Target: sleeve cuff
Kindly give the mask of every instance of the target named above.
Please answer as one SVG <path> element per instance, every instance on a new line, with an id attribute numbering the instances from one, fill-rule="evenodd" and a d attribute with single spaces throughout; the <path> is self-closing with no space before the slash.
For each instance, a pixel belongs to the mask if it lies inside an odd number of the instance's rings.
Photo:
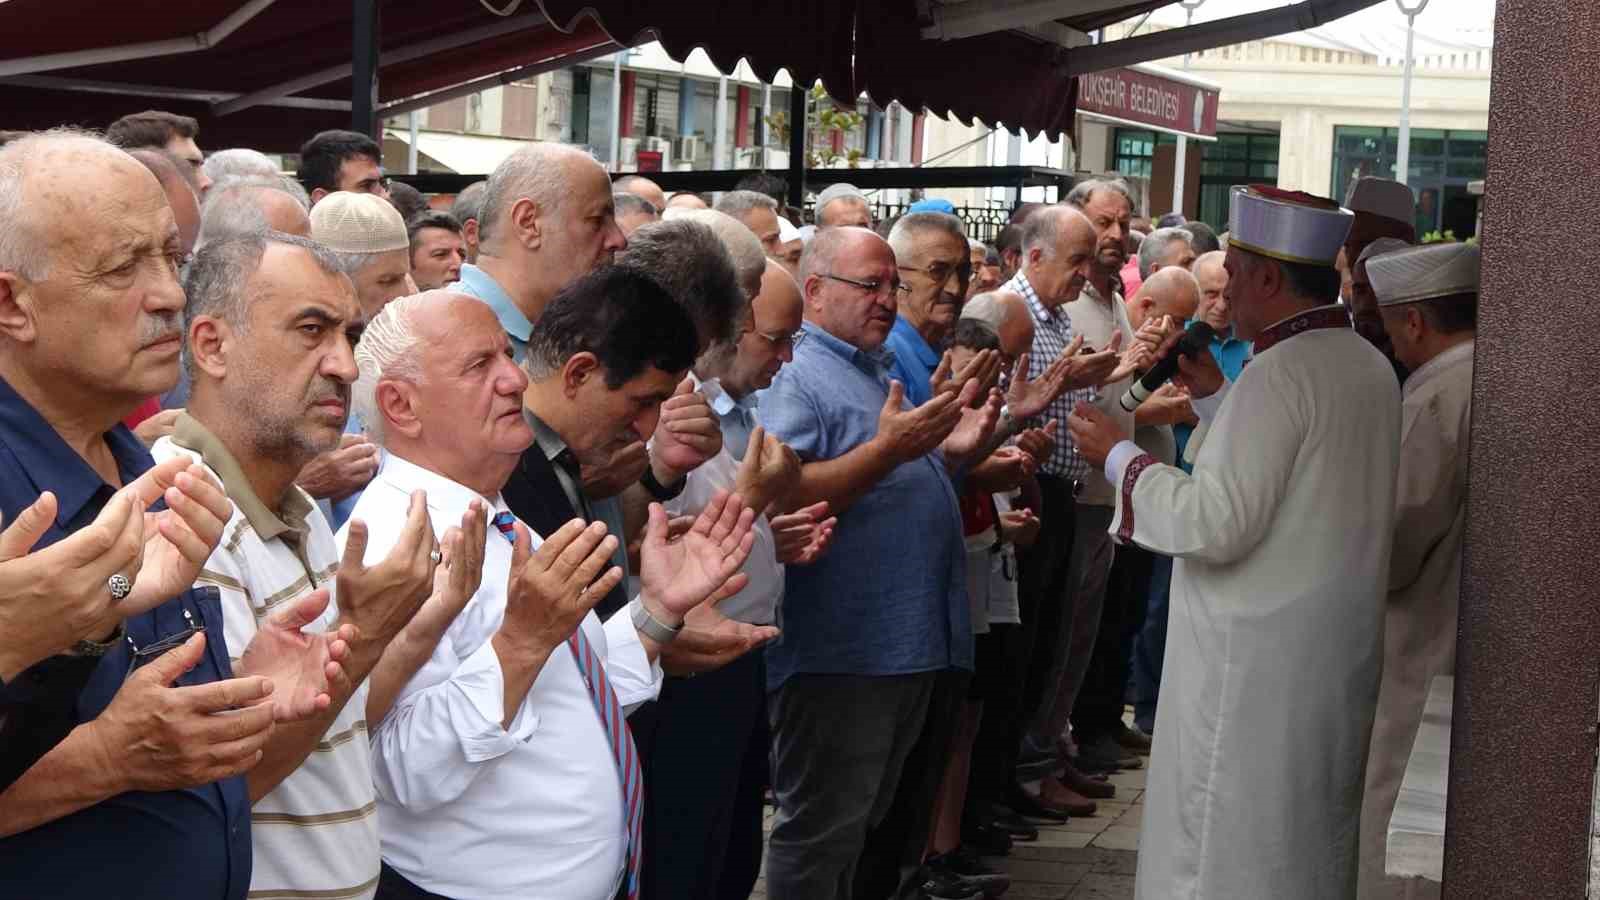
<path id="1" fill-rule="evenodd" d="M 1104 474 L 1109 484 L 1114 487 L 1120 484 L 1124 472 L 1128 464 L 1143 452 L 1139 446 L 1132 441 L 1125 439 L 1116 444 L 1107 455 L 1104 466 Z"/>
<path id="2" fill-rule="evenodd" d="M 451 678 L 451 686 L 463 696 L 468 706 L 454 724 L 464 755 L 469 762 L 482 762 L 503 755 L 531 738 L 539 725 L 539 717 L 529 711 L 527 702 L 522 704 L 508 729 L 501 726 L 504 709 L 504 675 L 491 641 L 487 641 L 465 660 Z"/>
<path id="3" fill-rule="evenodd" d="M 650 661 L 626 606 L 603 623 L 607 644 L 605 658 L 606 673 L 619 702 L 628 713 L 634 707 L 658 697 L 663 676 L 659 663 Z"/>
<path id="4" fill-rule="evenodd" d="M 1191 399 L 1191 405 L 1200 419 L 1207 421 L 1213 420 L 1217 415 L 1224 400 L 1232 386 L 1232 382 L 1225 379 L 1222 387 L 1216 392 L 1208 397 Z"/>

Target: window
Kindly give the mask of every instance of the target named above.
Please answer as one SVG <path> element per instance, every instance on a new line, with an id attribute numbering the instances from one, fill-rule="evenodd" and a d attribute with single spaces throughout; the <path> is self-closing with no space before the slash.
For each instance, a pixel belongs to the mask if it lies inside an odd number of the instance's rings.
<path id="1" fill-rule="evenodd" d="M 1419 238 L 1429 232 L 1451 230 L 1459 240 L 1476 233 L 1477 202 L 1466 190 L 1467 182 L 1485 177 L 1487 132 L 1416 128 L 1411 130 L 1407 182 L 1418 198 L 1414 222 Z M 1334 131 L 1333 198 L 1343 200 L 1353 179 L 1364 176 L 1395 178 L 1398 152 L 1398 129 L 1358 126 L 1336 126 Z"/>
<path id="2" fill-rule="evenodd" d="M 1116 129 L 1115 134 L 1116 149 L 1114 156 L 1114 169 L 1122 175 L 1148 179 L 1152 177 L 1155 148 L 1159 145 L 1175 145 L 1175 138 L 1172 134 L 1143 130 Z"/>
<path id="3" fill-rule="evenodd" d="M 1277 181 L 1279 136 L 1275 133 L 1220 133 L 1215 141 L 1200 142 L 1200 193 L 1198 207 L 1199 219 L 1221 231 L 1226 229 L 1229 210 L 1228 192 L 1234 185 Z M 1153 178 L 1157 148 L 1174 147 L 1165 152 L 1168 179 L 1177 140 L 1173 134 L 1149 130 L 1116 129 L 1114 136 L 1115 144 L 1114 167 L 1122 176 Z"/>

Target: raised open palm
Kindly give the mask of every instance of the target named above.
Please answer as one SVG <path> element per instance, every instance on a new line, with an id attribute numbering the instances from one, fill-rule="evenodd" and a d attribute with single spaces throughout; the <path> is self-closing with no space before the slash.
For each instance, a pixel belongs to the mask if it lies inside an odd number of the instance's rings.
<path id="1" fill-rule="evenodd" d="M 307 719 L 328 708 L 331 703 L 330 684 L 343 676 L 341 662 L 348 653 L 348 643 L 359 635 L 355 626 L 347 625 L 330 632 L 308 633 L 301 630 L 319 618 L 331 602 L 328 589 L 320 588 L 304 596 L 288 602 L 265 618 L 235 667 L 235 674 L 262 676 L 272 679 L 271 701 L 276 722 L 289 722 Z"/>
<path id="2" fill-rule="evenodd" d="M 673 619 L 681 619 L 692 609 L 733 582 L 741 585 L 748 580 L 739 570 L 752 549 L 754 512 L 746 507 L 739 495 L 718 491 L 685 534 L 675 542 L 668 539 L 668 517 L 659 503 L 650 506 L 646 535 L 641 550 L 641 593 L 661 606 Z"/>

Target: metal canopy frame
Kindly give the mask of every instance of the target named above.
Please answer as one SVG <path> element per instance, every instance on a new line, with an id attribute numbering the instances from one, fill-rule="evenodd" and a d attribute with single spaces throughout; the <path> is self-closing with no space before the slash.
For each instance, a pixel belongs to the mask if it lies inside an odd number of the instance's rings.
<path id="1" fill-rule="evenodd" d="M 816 187 L 845 181 L 865 191 L 899 188 L 914 189 L 990 187 L 1024 188 L 1029 187 L 1055 187 L 1065 192 L 1074 182 L 1075 174 L 1056 168 L 1028 166 L 971 166 L 967 167 L 903 167 L 870 169 L 814 168 L 805 170 L 805 184 Z M 655 181 L 666 191 L 710 192 L 731 190 L 739 180 L 753 174 L 751 169 L 663 172 L 640 172 L 614 173 L 613 178 L 637 174 Z M 455 193 L 472 183 L 486 178 L 487 174 L 420 173 L 413 175 L 391 175 L 394 180 L 403 181 L 426 193 Z M 795 180 L 790 179 L 790 197 L 794 198 Z"/>

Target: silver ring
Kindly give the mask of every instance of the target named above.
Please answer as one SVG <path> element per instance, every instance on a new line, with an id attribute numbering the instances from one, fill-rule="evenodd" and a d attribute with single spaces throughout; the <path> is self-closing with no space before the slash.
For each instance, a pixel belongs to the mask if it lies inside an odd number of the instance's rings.
<path id="1" fill-rule="evenodd" d="M 430 552 L 430 559 L 433 564 L 438 565 L 442 560 L 442 552 L 436 548 Z"/>
<path id="2" fill-rule="evenodd" d="M 132 592 L 132 583 L 123 573 L 115 573 L 108 578 L 107 585 L 113 601 L 122 601 Z"/>

